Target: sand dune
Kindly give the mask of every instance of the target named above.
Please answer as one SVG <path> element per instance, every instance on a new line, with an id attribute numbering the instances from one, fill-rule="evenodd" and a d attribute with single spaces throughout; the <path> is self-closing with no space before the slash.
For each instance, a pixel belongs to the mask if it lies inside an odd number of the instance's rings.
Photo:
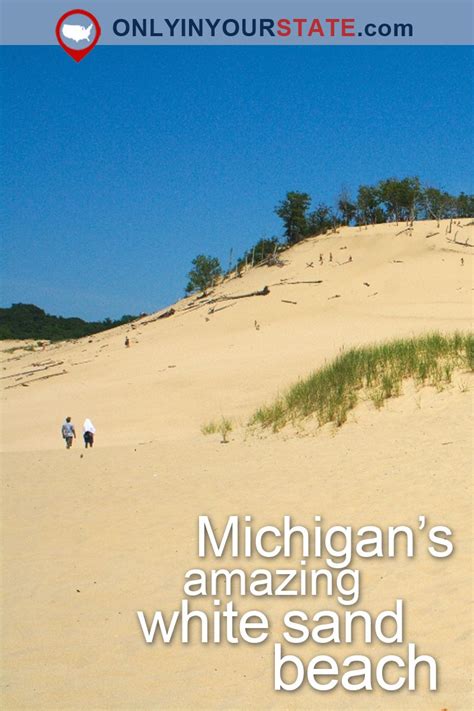
<path id="1" fill-rule="evenodd" d="M 341 229 L 338 233 L 310 239 L 283 253 L 284 267 L 259 267 L 219 285 L 206 301 L 190 297 L 174 304 L 175 314 L 168 318 L 145 317 L 135 324 L 80 340 L 29 351 L 12 350 L 14 344 L 2 345 L 3 652 L 5 672 L 3 707 L 10 709 L 155 709 L 172 708 L 471 709 L 469 673 L 472 660 L 470 584 L 472 504 L 471 377 L 461 373 L 444 392 L 407 386 L 403 395 L 378 412 L 368 404 L 357 408 L 344 428 L 304 437 L 288 431 L 276 436 L 248 436 L 244 425 L 255 408 L 347 346 L 433 331 L 469 330 L 472 326 L 472 220 L 465 219 L 447 235 L 448 222 L 417 222 L 411 232 L 396 224 Z M 369 561 L 362 566 L 364 609 L 378 610 L 400 597 L 406 598 L 411 640 L 439 660 L 442 675 L 439 692 L 353 693 L 337 691 L 322 695 L 307 687 L 293 694 L 272 692 L 271 646 L 145 646 L 135 616 L 136 609 L 173 611 L 179 602 L 184 571 L 196 565 L 197 516 L 204 513 L 223 523 L 230 513 L 251 514 L 259 524 L 278 522 L 285 513 L 308 525 L 317 513 L 330 523 L 415 525 L 419 514 L 454 528 L 457 554 L 442 563 L 422 554 L 415 562 Z M 95 450 L 84 451 L 78 439 L 71 452 L 64 451 L 59 432 L 63 417 L 70 414 L 78 427 L 89 416 L 98 429 Z M 221 446 L 218 436 L 203 437 L 200 426 L 223 415 L 237 423 L 228 446 Z M 275 619 L 290 605 L 285 601 L 266 600 L 261 606 Z M 268 285 L 270 294 L 234 300 L 227 298 L 259 290 Z M 344 656 L 358 650 L 343 645 L 329 653 Z M 311 611 L 324 603 L 311 599 L 298 606 Z M 254 602 L 242 599 L 241 609 L 250 609 Z M 305 645 L 302 657 L 317 653 Z M 132 347 L 123 347 L 126 334 Z"/>

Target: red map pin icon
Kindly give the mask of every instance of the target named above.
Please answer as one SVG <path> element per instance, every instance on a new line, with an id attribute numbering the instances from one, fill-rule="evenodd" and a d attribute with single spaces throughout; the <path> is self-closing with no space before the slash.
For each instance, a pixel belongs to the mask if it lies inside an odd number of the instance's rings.
<path id="1" fill-rule="evenodd" d="M 96 45 L 101 35 L 101 27 L 96 17 L 87 11 L 79 9 L 74 9 L 64 14 L 58 21 L 56 27 L 56 36 L 59 44 L 76 62 L 80 62 Z"/>

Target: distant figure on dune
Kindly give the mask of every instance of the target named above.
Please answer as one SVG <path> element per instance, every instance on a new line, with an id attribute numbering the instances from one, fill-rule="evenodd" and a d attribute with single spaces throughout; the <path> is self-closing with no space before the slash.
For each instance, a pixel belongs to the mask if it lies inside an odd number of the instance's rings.
<path id="1" fill-rule="evenodd" d="M 128 337 L 129 336 L 126 336 L 124 344 L 127 349 L 130 345 L 130 341 Z"/>
<path id="2" fill-rule="evenodd" d="M 71 417 L 66 417 L 66 418 L 62 426 L 61 431 L 62 436 L 65 441 L 67 449 L 71 448 L 73 440 L 76 438 L 76 434 L 74 426 L 71 421 Z"/>
<path id="3" fill-rule="evenodd" d="M 93 424 L 89 418 L 86 418 L 83 425 L 83 436 L 84 440 L 85 448 L 88 448 L 88 446 L 93 447 L 94 440 L 94 436 L 96 432 L 96 430 Z"/>

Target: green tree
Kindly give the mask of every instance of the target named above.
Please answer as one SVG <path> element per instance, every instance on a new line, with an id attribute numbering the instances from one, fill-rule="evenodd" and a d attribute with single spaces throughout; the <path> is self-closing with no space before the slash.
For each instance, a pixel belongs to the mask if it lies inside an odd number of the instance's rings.
<path id="1" fill-rule="evenodd" d="M 308 216 L 306 233 L 309 235 L 318 235 L 324 233 L 333 227 L 336 221 L 336 218 L 331 209 L 331 208 L 324 204 L 320 204 Z"/>
<path id="2" fill-rule="evenodd" d="M 401 187 L 402 208 L 404 212 L 404 217 L 412 222 L 417 216 L 418 209 L 422 206 L 422 200 L 423 194 L 419 178 L 416 176 L 412 177 L 407 177 L 400 181 Z"/>
<path id="3" fill-rule="evenodd" d="M 388 213 L 397 222 L 403 219 L 412 220 L 416 217 L 416 212 L 419 205 L 422 194 L 419 177 L 407 177 L 401 180 L 394 178 L 390 178 L 379 183 L 378 187 L 381 200 L 385 205 Z"/>
<path id="4" fill-rule="evenodd" d="M 461 192 L 459 196 L 455 200 L 455 205 L 456 213 L 457 217 L 474 217 L 474 195 L 468 195 L 463 192 Z"/>
<path id="5" fill-rule="evenodd" d="M 351 221 L 355 218 L 357 210 L 357 206 L 351 199 L 349 193 L 346 189 L 342 189 L 337 202 L 337 206 L 341 216 L 342 224 L 349 225 Z"/>
<path id="6" fill-rule="evenodd" d="M 435 219 L 439 222 L 440 220 L 452 216 L 456 201 L 451 195 L 436 188 L 431 187 L 427 187 L 423 190 L 421 202 L 427 219 Z"/>
<path id="7" fill-rule="evenodd" d="M 358 222 L 365 224 L 374 224 L 384 219 L 384 214 L 380 206 L 381 197 L 378 188 L 374 186 L 369 186 L 361 185 L 358 190 L 357 200 Z"/>
<path id="8" fill-rule="evenodd" d="M 307 213 L 311 200 L 310 196 L 306 193 L 294 192 L 288 192 L 285 199 L 276 206 L 275 210 L 276 214 L 283 220 L 285 234 L 288 244 L 292 245 L 300 241 L 307 233 Z"/>
<path id="9" fill-rule="evenodd" d="M 222 273 L 221 265 L 217 258 L 203 255 L 198 255 L 192 262 L 193 268 L 188 274 L 189 281 L 186 287 L 186 293 L 190 293 L 199 290 L 205 293 L 209 288 L 213 286 L 216 280 Z"/>
<path id="10" fill-rule="evenodd" d="M 390 178 L 379 182 L 379 188 L 381 201 L 385 204 L 388 213 L 397 223 L 400 219 L 401 215 L 401 196 L 400 181 L 395 178 Z"/>

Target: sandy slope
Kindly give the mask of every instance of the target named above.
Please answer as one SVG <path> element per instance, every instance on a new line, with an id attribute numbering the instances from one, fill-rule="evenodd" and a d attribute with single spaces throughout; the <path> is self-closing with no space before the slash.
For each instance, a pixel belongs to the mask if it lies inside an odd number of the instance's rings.
<path id="1" fill-rule="evenodd" d="M 3 609 L 4 707 L 31 709 L 147 709 L 170 708 L 469 709 L 471 651 L 469 589 L 472 510 L 469 377 L 463 375 L 444 393 L 410 390 L 379 413 L 364 405 L 335 436 L 329 430 L 314 437 L 246 437 L 243 429 L 236 430 L 228 446 L 200 435 L 200 425 L 223 414 L 244 423 L 255 407 L 347 345 L 433 330 L 469 329 L 472 321 L 472 249 L 447 240 L 474 243 L 474 231 L 466 219 L 447 236 L 447 223 L 419 222 L 411 235 L 395 225 L 343 229 L 339 234 L 311 239 L 284 253 L 285 267 L 262 267 L 221 285 L 212 296 L 243 294 L 269 285 L 270 295 L 208 304 L 188 298 L 178 303 L 173 317 L 117 330 L 38 351 L 2 353 L 3 541 Z M 295 521 L 309 526 L 317 513 L 329 524 L 415 524 L 419 514 L 454 527 L 457 553 L 447 561 L 434 561 L 421 549 L 416 561 L 370 561 L 363 564 L 363 607 L 376 612 L 404 596 L 407 606 L 407 639 L 440 661 L 441 685 L 439 692 L 349 694 L 340 690 L 322 696 L 307 687 L 293 694 L 272 693 L 272 646 L 145 646 L 135 618 L 136 609 L 172 611 L 180 600 L 183 572 L 197 564 L 196 519 L 205 512 L 222 525 L 229 514 L 251 514 L 259 524 L 280 522 L 283 514 L 291 514 Z M 96 449 L 84 453 L 78 441 L 72 452 L 63 451 L 58 428 L 67 413 L 79 424 L 89 415 L 98 429 Z M 274 619 L 274 642 L 280 637 L 279 616 L 291 606 L 314 610 L 331 606 L 325 598 L 294 604 L 264 600 L 260 606 Z M 342 657 L 365 648 L 360 644 L 328 650 L 311 646 L 287 650 L 308 658 L 320 651 Z M 128 350 L 123 345 L 126 332 L 133 343 Z M 240 608 L 252 608 L 252 599 L 246 598 Z M 290 283 L 322 279 L 320 284 Z M 374 657 L 384 651 L 373 645 Z"/>

